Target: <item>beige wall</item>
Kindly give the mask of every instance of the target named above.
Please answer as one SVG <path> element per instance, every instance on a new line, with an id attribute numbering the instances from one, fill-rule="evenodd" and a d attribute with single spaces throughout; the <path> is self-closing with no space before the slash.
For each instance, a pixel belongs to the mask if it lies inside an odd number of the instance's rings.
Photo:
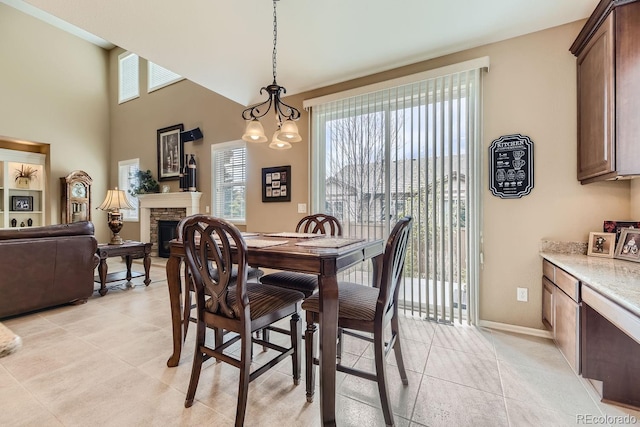
<path id="1" fill-rule="evenodd" d="M 485 158 L 484 199 L 484 266 L 481 279 L 480 315 L 482 319 L 540 328 L 540 260 L 537 249 L 541 238 L 585 241 L 589 231 L 601 229 L 603 219 L 640 219 L 640 185 L 635 181 L 606 182 L 581 186 L 576 180 L 576 119 L 575 58 L 567 51 L 583 22 L 572 24 L 439 58 L 291 97 L 286 101 L 301 109 L 301 100 L 486 55 L 491 57 L 491 69 L 484 80 L 484 154 L 492 139 L 515 132 L 527 135 L 535 142 L 535 187 L 531 195 L 517 200 L 502 200 L 492 196 L 488 190 Z M 117 185 L 117 161 L 139 157 L 143 168 L 152 170 L 157 177 L 156 129 L 183 122 L 185 129 L 200 127 L 204 134 L 204 141 L 187 144 L 185 151 L 197 155 L 199 188 L 203 193 L 202 206 L 210 206 L 210 144 L 239 139 L 244 126 L 240 116 L 242 106 L 193 83 L 184 81 L 146 95 L 146 62 L 141 60 L 141 98 L 117 105 L 117 56 L 122 50 L 105 51 L 0 3 L 0 55 L 4 58 L 0 88 L 0 139 L 31 141 L 50 144 L 50 220 L 59 223 L 58 178 L 75 169 L 84 169 L 94 178 L 94 206 L 102 200 L 107 188 Z M 309 203 L 308 116 L 304 111 L 298 127 L 305 140 L 282 152 L 267 149 L 267 144 L 249 145 L 247 230 L 290 230 L 302 215 L 297 213 L 297 203 Z M 260 192 L 260 168 L 280 165 L 292 165 L 292 203 L 262 204 Z M 93 211 L 98 238 L 103 242 L 109 234 L 101 211 Z M 530 302 L 516 303 L 515 287 L 529 287 Z M 139 238 L 138 224 L 126 224 L 123 237 Z M 275 124 L 265 121 L 266 132 L 272 134 Z M 177 181 L 169 181 L 172 191 L 177 191 Z"/>
<path id="2" fill-rule="evenodd" d="M 94 207 L 103 200 L 107 189 L 109 145 L 107 82 L 108 56 L 103 49 L 42 22 L 0 2 L 0 77 L 0 139 L 15 141 L 27 141 L 50 144 L 48 196 L 50 201 L 47 214 L 48 223 L 60 223 L 59 199 L 60 192 L 58 179 L 77 169 L 85 170 L 94 180 L 93 193 Z M 109 234 L 104 213 L 93 210 L 93 215 L 98 240 L 105 241 Z"/>
<path id="3" fill-rule="evenodd" d="M 480 319 L 541 329 L 541 260 L 538 254 L 540 239 L 547 238 L 568 241 L 587 241 L 589 231 L 601 230 L 603 220 L 613 218 L 628 218 L 630 214 L 629 181 L 599 183 L 582 186 L 576 179 L 576 79 L 575 57 L 567 50 L 583 25 L 582 21 L 462 52 L 308 93 L 296 98 L 309 98 L 484 56 L 490 56 L 491 68 L 484 78 L 483 133 L 483 155 L 487 156 L 489 143 L 500 136 L 515 133 L 527 135 L 534 141 L 535 169 L 535 187 L 530 195 L 517 200 L 503 200 L 491 195 L 487 181 L 488 161 L 484 159 L 483 197 L 484 209 L 484 264 L 481 274 L 480 297 Z M 529 303 L 516 302 L 516 287 L 529 288 Z"/>
<path id="4" fill-rule="evenodd" d="M 541 329 L 541 260 L 538 254 L 540 240 L 544 238 L 586 242 L 589 231 L 600 230 L 604 219 L 625 219 L 631 216 L 630 185 L 628 181 L 599 183 L 582 186 L 576 179 L 576 103 L 575 60 L 568 49 L 584 22 L 578 22 L 537 33 L 493 44 L 332 86 L 288 98 L 287 102 L 301 109 L 302 100 L 483 56 L 490 56 L 491 68 L 484 80 L 483 152 L 485 156 L 492 140 L 506 134 L 519 133 L 530 136 L 535 145 L 535 187 L 530 195 L 518 200 L 503 200 L 490 195 L 486 177 L 488 166 L 484 159 L 484 265 L 481 274 L 480 319 Z M 242 107 L 192 83 L 185 81 L 120 106 L 113 105 L 111 111 L 112 152 L 111 173 L 112 183 L 117 181 L 115 166 L 119 160 L 140 156 L 142 167 L 151 169 L 156 175 L 156 129 L 183 122 L 186 129 L 201 126 L 205 140 L 197 145 L 200 189 L 203 193 L 203 206 L 210 204 L 209 150 L 211 144 L 240 138 L 243 128 L 240 114 Z M 304 111 L 298 127 L 305 139 L 290 150 L 280 152 L 268 149 L 266 144 L 250 145 L 248 151 L 247 228 L 251 231 L 290 230 L 302 215 L 297 213 L 297 203 L 309 203 L 308 114 Z M 261 203 L 260 168 L 291 164 L 293 182 L 291 203 Z M 529 288 L 529 303 L 516 302 L 516 287 Z M 111 82 L 113 87 L 117 54 L 121 51 L 113 51 L 111 55 Z M 264 121 L 266 132 L 272 134 L 275 124 Z M 146 81 L 142 71 L 141 87 L 145 87 Z M 116 95 L 112 87 L 111 100 Z"/>
<path id="5" fill-rule="evenodd" d="M 201 211 L 211 204 L 211 145 L 240 139 L 244 130 L 244 122 L 241 118 L 243 106 L 187 80 L 182 81 L 151 93 L 147 93 L 147 61 L 140 59 L 140 97 L 122 104 L 118 104 L 117 58 L 124 50 L 116 47 L 110 53 L 111 155 L 110 182 L 112 187 L 118 184 L 117 165 L 120 160 L 139 158 L 141 169 L 150 169 L 157 180 L 157 129 L 183 122 L 185 130 L 200 127 L 204 136 L 202 140 L 195 143 L 191 142 L 185 144 L 185 153 L 195 153 L 198 167 L 198 191 L 202 192 Z M 285 152 L 271 150 L 264 144 L 248 144 L 247 179 L 249 183 L 247 190 L 248 207 L 246 228 L 252 230 L 277 230 L 290 229 L 303 215 L 297 213 L 297 203 L 307 203 L 307 152 L 305 142 L 300 142 L 292 149 Z M 262 204 L 260 191 L 261 167 L 292 165 L 293 182 L 291 203 L 280 203 Z M 124 238 L 139 239 L 139 223 L 126 223 L 121 234 Z M 179 191 L 178 180 L 160 182 L 160 185 L 169 185 L 172 191 Z M 270 135 L 274 131 L 275 123 L 264 120 L 265 129 Z"/>

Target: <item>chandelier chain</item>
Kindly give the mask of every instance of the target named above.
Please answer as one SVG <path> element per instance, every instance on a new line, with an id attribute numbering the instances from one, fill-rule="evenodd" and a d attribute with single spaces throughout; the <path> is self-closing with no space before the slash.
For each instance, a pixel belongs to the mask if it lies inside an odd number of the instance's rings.
<path id="1" fill-rule="evenodd" d="M 276 58 L 277 52 L 277 23 L 276 4 L 276 0 L 274 0 L 273 3 L 273 46 L 272 61 L 273 75 L 273 79 L 274 85 L 276 82 L 276 68 L 277 62 Z"/>
<path id="2" fill-rule="evenodd" d="M 285 120 L 289 120 L 294 121 L 300 118 L 300 111 L 294 107 L 283 102 L 281 98 L 281 94 L 286 94 L 286 89 L 276 83 L 276 79 L 277 75 L 276 70 L 277 62 L 276 58 L 277 52 L 277 20 L 276 5 L 278 0 L 273 0 L 273 44 L 272 61 L 273 83 L 260 89 L 260 94 L 267 93 L 269 97 L 264 101 L 251 107 L 246 108 L 242 113 L 243 120 L 257 120 L 266 115 L 273 107 L 278 126 L 281 126 Z"/>

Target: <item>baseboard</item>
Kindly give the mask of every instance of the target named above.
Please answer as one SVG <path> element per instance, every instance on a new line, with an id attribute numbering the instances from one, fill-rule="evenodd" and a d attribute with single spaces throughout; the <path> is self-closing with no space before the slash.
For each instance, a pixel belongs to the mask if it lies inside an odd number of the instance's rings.
<path id="1" fill-rule="evenodd" d="M 533 336 L 550 339 L 553 339 L 552 333 L 550 331 L 526 327 L 496 322 L 484 320 L 480 320 L 478 326 L 503 331 L 516 333 Z"/>

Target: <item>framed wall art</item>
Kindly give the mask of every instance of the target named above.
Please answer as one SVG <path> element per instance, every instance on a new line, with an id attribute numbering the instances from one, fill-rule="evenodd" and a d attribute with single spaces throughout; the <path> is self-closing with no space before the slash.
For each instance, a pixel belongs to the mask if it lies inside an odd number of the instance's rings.
<path id="1" fill-rule="evenodd" d="M 157 146 L 158 178 L 159 181 L 172 180 L 179 180 L 180 169 L 184 166 L 183 145 L 179 134 L 185 129 L 182 123 L 157 130 Z"/>
<path id="2" fill-rule="evenodd" d="M 619 240 L 616 247 L 615 258 L 620 259 L 637 262 L 640 262 L 640 229 L 623 228 Z"/>
<path id="3" fill-rule="evenodd" d="M 33 211 L 33 196 L 11 196 L 11 211 Z"/>
<path id="4" fill-rule="evenodd" d="M 278 167 L 262 168 L 262 202 L 291 202 L 291 166 L 280 166 Z"/>
<path id="5" fill-rule="evenodd" d="M 590 256 L 613 258 L 616 246 L 615 241 L 616 237 L 616 233 L 591 232 L 589 236 L 588 248 L 587 255 Z"/>

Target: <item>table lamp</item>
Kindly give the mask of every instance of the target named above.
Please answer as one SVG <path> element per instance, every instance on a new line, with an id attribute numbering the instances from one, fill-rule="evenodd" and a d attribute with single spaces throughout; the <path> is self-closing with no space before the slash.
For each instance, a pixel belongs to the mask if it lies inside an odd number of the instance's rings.
<path id="1" fill-rule="evenodd" d="M 129 202 L 127 197 L 123 190 L 118 190 L 117 187 L 113 190 L 108 190 L 105 198 L 101 205 L 97 208 L 108 212 L 108 225 L 113 234 L 109 245 L 119 245 L 123 244 L 123 239 L 118 235 L 123 226 L 122 215 L 121 217 L 120 209 L 135 209 Z"/>

